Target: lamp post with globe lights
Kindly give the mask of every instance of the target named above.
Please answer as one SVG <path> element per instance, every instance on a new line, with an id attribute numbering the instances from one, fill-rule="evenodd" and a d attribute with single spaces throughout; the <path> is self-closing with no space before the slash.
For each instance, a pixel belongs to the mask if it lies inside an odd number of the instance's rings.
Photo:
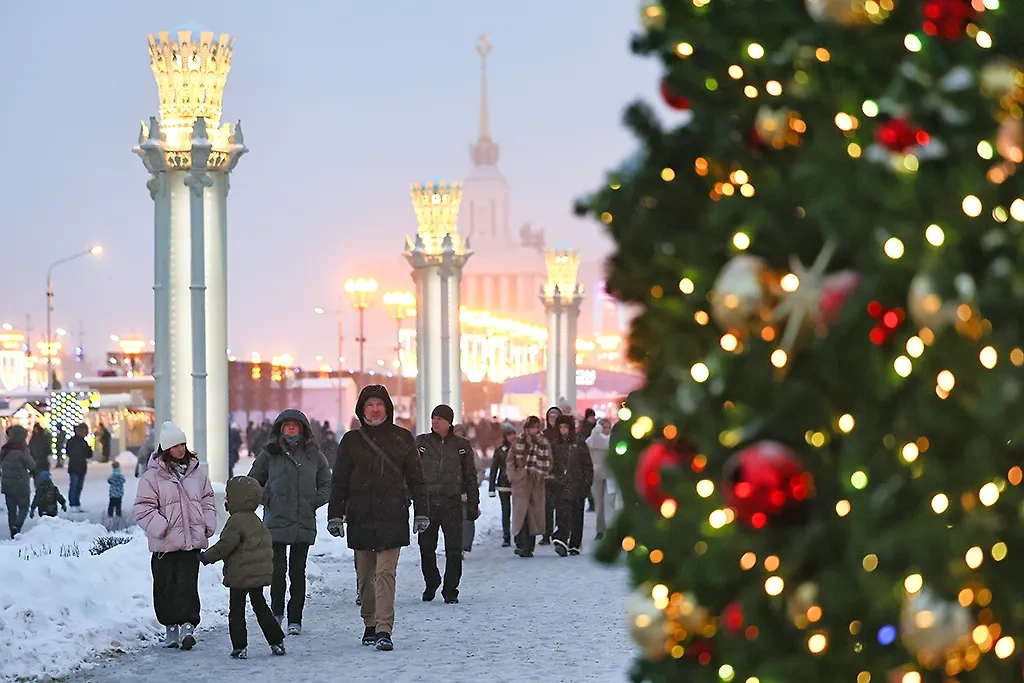
<path id="1" fill-rule="evenodd" d="M 47 289 L 46 293 L 47 299 L 46 345 L 47 381 L 47 397 L 53 392 L 53 362 L 54 348 L 52 324 L 53 306 L 53 291 L 52 276 L 54 268 L 65 263 L 88 256 L 102 254 L 103 246 L 97 245 L 89 249 L 54 261 L 48 268 L 46 281 Z"/>
<path id="2" fill-rule="evenodd" d="M 366 310 L 372 302 L 373 296 L 378 288 L 377 280 L 370 278 L 347 279 L 344 286 L 345 290 L 349 295 L 353 306 L 359 311 L 359 336 L 356 340 L 359 344 L 359 362 L 360 382 L 365 372 L 365 356 L 364 352 L 366 339 L 364 322 Z"/>
<path id="3" fill-rule="evenodd" d="M 384 303 L 388 308 L 392 318 L 396 321 L 397 326 L 396 347 L 395 346 L 397 361 L 398 373 L 396 393 L 399 398 L 403 392 L 404 368 L 401 353 L 402 344 L 401 335 L 404 320 L 408 317 L 415 315 L 416 297 L 411 291 L 394 291 L 384 293 L 383 298 Z"/>

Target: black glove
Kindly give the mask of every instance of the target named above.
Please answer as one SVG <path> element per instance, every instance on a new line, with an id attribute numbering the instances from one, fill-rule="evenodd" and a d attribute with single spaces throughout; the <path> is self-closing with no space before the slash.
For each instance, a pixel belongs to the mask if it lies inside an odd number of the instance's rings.
<path id="1" fill-rule="evenodd" d="M 199 561 L 204 565 L 208 564 L 205 551 L 200 551 L 198 555 Z"/>

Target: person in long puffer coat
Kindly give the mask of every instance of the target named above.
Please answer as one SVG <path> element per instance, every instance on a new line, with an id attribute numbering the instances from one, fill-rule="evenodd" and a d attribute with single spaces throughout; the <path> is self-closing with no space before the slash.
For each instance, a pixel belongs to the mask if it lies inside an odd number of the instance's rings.
<path id="1" fill-rule="evenodd" d="M 153 579 L 154 609 L 158 620 L 166 629 L 164 646 L 189 650 L 196 644 L 194 629 L 199 624 L 201 607 L 198 589 L 199 552 L 209 546 L 209 538 L 216 532 L 217 520 L 214 492 L 210 481 L 200 468 L 199 457 L 187 449 L 185 432 L 169 421 L 161 426 L 158 449 L 150 459 L 147 471 L 140 480 L 133 511 L 137 524 L 146 531 L 149 546 Z"/>
<path id="2" fill-rule="evenodd" d="M 29 513 L 31 490 L 31 480 L 35 473 L 35 464 L 28 449 L 27 441 L 28 431 L 20 425 L 14 425 L 7 429 L 7 441 L 0 450 L 0 491 L 4 496 L 8 514 L 9 529 L 12 538 L 20 532 Z"/>
<path id="3" fill-rule="evenodd" d="M 576 435 L 574 419 L 567 414 L 557 418 L 558 438 L 552 445 L 555 467 L 553 482 L 561 489 L 557 496 L 559 503 L 557 514 L 557 526 L 553 542 L 556 553 L 563 557 L 581 554 L 586 500 L 593 484 L 594 474 L 593 464 L 587 445 Z"/>

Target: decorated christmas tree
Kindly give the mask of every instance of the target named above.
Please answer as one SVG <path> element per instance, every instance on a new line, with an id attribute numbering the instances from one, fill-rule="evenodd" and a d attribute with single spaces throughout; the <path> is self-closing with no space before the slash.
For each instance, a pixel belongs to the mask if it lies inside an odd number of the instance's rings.
<path id="1" fill-rule="evenodd" d="M 630 105 L 625 116 L 642 149 L 579 207 L 604 223 L 617 242 L 608 280 L 608 291 L 639 308 L 630 337 L 631 357 L 645 368 L 647 382 L 622 408 L 608 457 L 626 503 L 601 551 L 606 560 L 624 552 L 637 588 L 627 613 L 630 632 L 642 650 L 635 669 L 636 680 L 759 683 L 977 683 L 1021 681 L 1024 640 L 1024 235 L 1024 110 L 1024 0 L 665 0 L 643 6 L 633 52 L 661 60 L 665 77 L 650 90 L 676 112 L 661 120 L 646 103 Z"/>

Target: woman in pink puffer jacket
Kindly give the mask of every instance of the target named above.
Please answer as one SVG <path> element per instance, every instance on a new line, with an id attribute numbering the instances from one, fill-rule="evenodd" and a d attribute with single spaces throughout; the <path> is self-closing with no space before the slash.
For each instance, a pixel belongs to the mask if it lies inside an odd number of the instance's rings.
<path id="1" fill-rule="evenodd" d="M 166 627 L 165 646 L 190 650 L 195 644 L 194 630 L 200 620 L 200 601 L 198 592 L 199 552 L 208 547 L 208 540 L 216 531 L 217 519 L 213 489 L 209 478 L 201 471 L 197 455 L 187 450 L 185 433 L 171 422 L 164 422 L 160 432 L 159 447 L 150 458 L 147 470 L 139 482 L 134 508 L 135 520 L 146 532 L 152 557 L 151 566 L 153 577 L 154 607 L 158 621 Z"/>

